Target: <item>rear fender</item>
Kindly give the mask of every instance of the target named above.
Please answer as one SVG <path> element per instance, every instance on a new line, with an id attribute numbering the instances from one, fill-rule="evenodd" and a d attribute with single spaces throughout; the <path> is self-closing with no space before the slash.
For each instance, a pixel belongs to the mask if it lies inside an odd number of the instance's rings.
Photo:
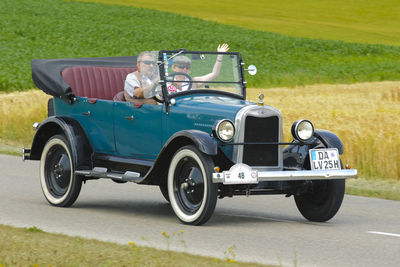
<path id="1" fill-rule="evenodd" d="M 40 160 L 43 149 L 47 141 L 53 136 L 59 134 L 64 135 L 69 142 L 70 147 L 76 169 L 90 169 L 92 166 L 92 147 L 85 132 L 78 122 L 75 119 L 67 117 L 57 117 L 53 116 L 48 118 L 43 122 L 39 126 L 33 140 L 31 149 L 30 158 L 32 160 Z"/>

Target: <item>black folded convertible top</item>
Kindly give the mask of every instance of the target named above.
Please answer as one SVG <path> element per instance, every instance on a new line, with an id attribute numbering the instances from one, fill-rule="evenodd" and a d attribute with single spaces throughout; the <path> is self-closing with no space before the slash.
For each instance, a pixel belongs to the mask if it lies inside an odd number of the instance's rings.
<path id="1" fill-rule="evenodd" d="M 32 73 L 32 78 L 35 85 L 46 93 L 56 97 L 59 97 L 68 102 L 72 102 L 74 96 L 70 87 L 61 76 L 61 72 L 66 68 L 76 66 L 93 66 L 116 67 L 135 67 L 137 58 L 136 56 L 127 56 L 123 57 L 115 57 L 93 58 L 80 58 L 58 59 L 35 59 L 31 61 Z"/>

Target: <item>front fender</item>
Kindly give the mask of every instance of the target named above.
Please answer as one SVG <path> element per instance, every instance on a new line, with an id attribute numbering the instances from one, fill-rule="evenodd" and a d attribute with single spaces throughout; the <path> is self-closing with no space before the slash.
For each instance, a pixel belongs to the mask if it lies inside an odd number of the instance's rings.
<path id="1" fill-rule="evenodd" d="M 183 130 L 176 133 L 170 137 L 164 146 L 163 150 L 161 152 L 167 147 L 176 143 L 185 142 L 184 140 L 190 141 L 202 152 L 208 155 L 212 156 L 217 154 L 217 143 L 215 139 L 205 132 L 197 130 Z"/>
<path id="2" fill-rule="evenodd" d="M 343 154 L 343 144 L 341 140 L 333 133 L 329 131 L 319 129 L 314 131 L 314 137 L 309 141 L 314 145 L 299 145 L 297 141 L 293 141 L 293 145 L 289 145 L 284 148 L 283 151 L 284 167 L 288 169 L 307 169 L 309 164 L 308 158 L 309 158 L 308 153 L 309 150 L 315 148 L 337 148 L 340 155 Z"/>
<path id="3" fill-rule="evenodd" d="M 317 129 L 314 133 L 315 136 L 324 143 L 325 147 L 328 148 L 337 148 L 340 155 L 343 154 L 344 151 L 343 144 L 339 137 L 333 133 L 327 130 Z"/>
<path id="4" fill-rule="evenodd" d="M 31 149 L 30 158 L 32 160 L 40 160 L 43 149 L 47 141 L 53 136 L 59 134 L 64 135 L 69 142 L 74 163 L 76 168 L 84 169 L 93 167 L 91 157 L 93 150 L 85 132 L 79 123 L 72 118 L 66 117 L 60 117 L 52 116 L 43 121 L 38 128 L 33 140 Z"/>
<path id="5" fill-rule="evenodd" d="M 178 132 L 173 135 L 168 139 L 156 160 L 153 166 L 147 175 L 143 179 L 140 183 L 143 184 L 159 184 L 166 181 L 170 161 L 177 150 L 181 147 L 188 145 L 194 145 L 202 152 L 208 155 L 213 156 L 217 155 L 218 151 L 217 144 L 216 140 L 208 134 L 202 131 L 196 130 L 183 130 Z"/>

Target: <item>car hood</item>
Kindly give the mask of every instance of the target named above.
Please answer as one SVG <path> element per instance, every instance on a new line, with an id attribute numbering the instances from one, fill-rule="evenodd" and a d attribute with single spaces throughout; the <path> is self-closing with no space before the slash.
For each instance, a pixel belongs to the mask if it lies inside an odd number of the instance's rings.
<path id="1" fill-rule="evenodd" d="M 232 120 L 234 122 L 235 117 L 238 111 L 245 106 L 256 104 L 246 100 L 237 99 L 230 97 L 225 96 L 207 95 L 193 95 L 177 98 L 175 105 L 178 111 L 184 112 L 194 120 L 204 120 L 208 121 L 209 119 L 213 120 L 223 118 Z M 173 112 L 173 109 L 170 110 Z"/>
<path id="2" fill-rule="evenodd" d="M 182 130 L 195 129 L 211 134 L 213 125 L 218 121 L 222 119 L 226 119 L 231 120 L 234 124 L 236 115 L 241 108 L 250 105 L 254 105 L 254 103 L 244 100 L 236 99 L 228 96 L 218 95 L 211 95 L 198 94 L 194 95 L 188 95 L 177 97 L 175 98 L 176 102 L 175 104 L 170 106 L 169 114 L 166 120 L 166 131 L 165 140 L 166 140 L 175 133 Z"/>

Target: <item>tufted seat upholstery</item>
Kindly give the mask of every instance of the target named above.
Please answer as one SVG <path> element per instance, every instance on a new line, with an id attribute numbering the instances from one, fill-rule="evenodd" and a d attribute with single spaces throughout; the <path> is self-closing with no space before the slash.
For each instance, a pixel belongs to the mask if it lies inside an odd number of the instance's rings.
<path id="1" fill-rule="evenodd" d="M 137 70 L 133 67 L 110 67 L 88 66 L 76 66 L 67 68 L 62 71 L 62 77 L 70 86 L 75 96 L 102 99 L 113 100 L 115 95 L 123 90 L 126 75 Z"/>

